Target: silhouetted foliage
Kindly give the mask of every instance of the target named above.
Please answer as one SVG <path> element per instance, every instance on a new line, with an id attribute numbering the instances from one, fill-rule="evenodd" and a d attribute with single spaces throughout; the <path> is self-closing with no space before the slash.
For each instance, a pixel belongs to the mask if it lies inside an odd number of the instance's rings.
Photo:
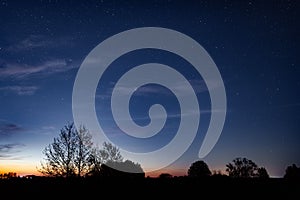
<path id="1" fill-rule="evenodd" d="M 6 179 L 17 178 L 18 177 L 16 172 L 7 172 L 9 173 L 4 173 L 0 174 L 0 179 Z"/>
<path id="2" fill-rule="evenodd" d="M 188 170 L 188 176 L 191 177 L 206 177 L 211 175 L 211 171 L 210 171 L 208 166 L 204 161 L 200 160 L 198 161 L 197 161 L 193 163 L 192 164 Z"/>
<path id="3" fill-rule="evenodd" d="M 162 179 L 167 178 L 172 178 L 173 176 L 171 174 L 167 173 L 161 173 L 159 176 L 159 178 L 164 178 Z"/>
<path id="4" fill-rule="evenodd" d="M 119 148 L 118 148 L 110 143 L 104 142 L 103 144 L 103 148 L 101 149 L 97 148 L 93 148 L 90 155 L 89 161 L 91 168 L 89 175 L 97 176 L 102 174 L 99 172 L 102 170 L 101 165 L 106 163 L 109 162 L 122 162 L 123 160 L 123 158 L 120 152 Z"/>
<path id="5" fill-rule="evenodd" d="M 90 167 L 90 172 L 86 175 L 91 176 L 98 176 L 100 175 L 101 167 L 102 163 L 104 162 L 101 155 L 100 150 L 96 148 L 93 148 L 90 155 L 89 161 Z"/>
<path id="6" fill-rule="evenodd" d="M 252 178 L 256 177 L 261 178 L 269 178 L 269 176 L 266 169 L 263 167 L 259 168 L 256 163 L 255 163 L 251 160 L 246 158 L 242 158 L 238 157 L 233 160 L 232 163 L 227 164 L 226 167 L 227 167 L 226 170 L 228 173 L 230 177 L 239 178 Z"/>
<path id="7" fill-rule="evenodd" d="M 104 164 L 101 165 L 100 175 L 103 177 L 113 177 L 140 178 L 144 178 L 145 176 L 145 174 L 143 170 L 140 165 L 141 164 L 135 163 L 129 160 L 121 161 L 113 161 L 109 160 Z"/>
<path id="8" fill-rule="evenodd" d="M 100 150 L 102 157 L 103 160 L 106 161 L 121 162 L 123 161 L 123 157 L 120 152 L 119 148 L 115 146 L 110 143 L 104 142 L 103 145 L 103 149 Z"/>
<path id="9" fill-rule="evenodd" d="M 257 171 L 258 167 L 257 166 L 253 161 L 246 158 L 236 158 L 232 161 L 233 162 L 226 165 L 226 170 L 228 173 L 230 177 L 234 177 L 245 178 L 255 177 L 257 175 Z"/>
<path id="10" fill-rule="evenodd" d="M 76 139 L 77 139 L 75 151 L 75 159 L 74 161 L 76 169 L 76 174 L 77 172 L 78 176 L 83 176 L 89 172 L 90 171 L 89 158 L 92 148 L 93 143 L 92 142 L 92 136 L 84 126 L 81 126 L 77 132 L 77 136 Z"/>
<path id="11" fill-rule="evenodd" d="M 145 174 L 140 165 L 129 160 L 123 161 L 123 157 L 118 147 L 104 141 L 102 149 L 93 147 L 92 138 L 88 130 L 83 126 L 79 127 L 79 130 L 76 129 L 73 123 L 69 123 L 61 130 L 58 137 L 53 139 L 55 141 L 46 147 L 43 152 L 45 156 L 45 163 L 41 162 L 41 169 L 37 169 L 46 176 L 59 177 L 72 177 L 79 176 L 77 177 L 94 176 L 108 176 L 116 174 L 120 174 L 120 172 L 114 172 L 119 170 L 133 173 L 137 176 L 144 176 Z M 106 166 L 117 170 L 108 170 Z"/>
<path id="12" fill-rule="evenodd" d="M 296 164 L 291 164 L 293 165 L 289 166 L 286 168 L 284 178 L 287 179 L 300 179 L 300 167 L 297 167 Z"/>
<path id="13" fill-rule="evenodd" d="M 258 167 L 257 173 L 257 177 L 263 179 L 269 178 L 269 175 L 267 171 L 264 167 L 260 167 L 259 169 Z"/>
<path id="14" fill-rule="evenodd" d="M 38 170 L 45 175 L 49 176 L 62 177 L 83 176 L 90 171 L 90 167 L 89 163 L 90 153 L 92 149 L 92 145 L 91 136 L 86 128 L 83 126 L 81 126 L 78 131 L 73 123 L 69 123 L 61 129 L 59 136 L 54 139 L 53 143 L 49 145 L 44 149 L 43 153 L 45 156 L 45 163 L 41 162 L 41 169 Z"/>

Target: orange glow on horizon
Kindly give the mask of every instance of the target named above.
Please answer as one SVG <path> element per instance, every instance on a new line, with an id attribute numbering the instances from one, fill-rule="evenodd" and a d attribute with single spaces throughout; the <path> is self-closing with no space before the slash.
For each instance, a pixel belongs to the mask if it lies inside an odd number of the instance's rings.
<path id="1" fill-rule="evenodd" d="M 43 175 L 37 170 L 36 166 L 32 165 L 21 164 L 15 163 L 11 163 L 3 165 L 1 162 L 0 167 L 0 174 L 9 173 L 9 172 L 13 172 L 17 174 L 17 176 L 34 175 Z"/>
<path id="2" fill-rule="evenodd" d="M 170 168 L 166 169 L 163 169 L 155 171 L 145 173 L 146 178 L 147 176 L 152 177 L 159 177 L 159 175 L 163 173 L 167 173 L 173 176 L 183 176 L 187 175 L 186 170 L 181 169 L 177 169 Z"/>
<path id="3" fill-rule="evenodd" d="M 0 163 L 0 174 L 9 173 L 9 172 L 13 172 L 17 173 L 17 176 L 21 176 L 32 175 L 42 176 L 44 174 L 42 174 L 37 170 L 41 166 L 36 163 L 26 163 L 19 160 L 20 161 L 13 161 L 9 160 L 11 161 L 6 161 L 6 163 Z M 187 175 L 188 167 L 187 169 L 183 168 L 174 168 L 168 167 L 170 168 L 166 168 L 154 171 L 150 171 L 145 173 L 145 177 L 151 177 L 156 178 L 154 177 L 159 177 L 159 175 L 163 173 L 167 173 L 173 176 L 185 176 Z M 210 169 L 213 174 L 214 172 L 215 171 L 219 171 L 223 174 L 227 174 L 224 167 L 214 169 Z"/>
<path id="4" fill-rule="evenodd" d="M 27 165 L 13 164 L 9 164 L 4 166 L 3 164 L 0 164 L 0 174 L 9 173 L 9 172 L 13 172 L 17 173 L 17 176 L 36 175 L 39 176 L 43 175 L 37 170 L 36 166 L 32 165 Z M 182 176 L 186 175 L 186 172 L 182 170 L 178 169 L 161 169 L 163 170 L 159 170 L 145 173 L 145 177 L 149 176 L 150 177 L 159 177 L 160 174 L 165 173 L 171 174 L 173 176 Z"/>

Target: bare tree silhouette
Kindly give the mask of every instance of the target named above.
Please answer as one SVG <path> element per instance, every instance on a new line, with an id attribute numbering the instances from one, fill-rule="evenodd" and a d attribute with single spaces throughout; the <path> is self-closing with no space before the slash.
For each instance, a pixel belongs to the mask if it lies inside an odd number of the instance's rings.
<path id="1" fill-rule="evenodd" d="M 91 170 L 90 169 L 89 175 L 92 175 L 97 176 L 102 174 L 100 172 L 102 168 L 102 164 L 104 164 L 108 162 L 121 162 L 123 161 L 123 157 L 120 152 L 119 148 L 112 144 L 104 141 L 102 149 L 98 148 L 93 148 L 90 155 L 89 162 Z"/>
<path id="2" fill-rule="evenodd" d="M 41 168 L 37 170 L 48 176 L 61 177 L 83 176 L 90 171 L 89 159 L 90 153 L 92 149 L 92 145 L 91 136 L 88 131 L 84 126 L 79 127 L 78 131 L 73 123 L 69 123 L 62 128 L 58 137 L 54 138 L 53 143 L 48 145 L 44 150 L 43 153 L 45 156 L 45 162 L 41 162 Z"/>
<path id="3" fill-rule="evenodd" d="M 43 152 L 45 156 L 45 161 L 41 163 L 41 168 L 37 170 L 46 176 L 61 177 L 68 177 L 101 176 L 117 175 L 120 174 L 124 175 L 124 173 L 120 173 L 119 171 L 138 174 L 144 177 L 145 173 L 140 165 L 129 160 L 123 161 L 123 157 L 118 147 L 105 141 L 102 148 L 94 147 L 93 148 L 92 137 L 88 130 L 84 126 L 80 126 L 78 130 L 76 128 L 73 123 L 69 123 L 62 128 L 58 137 L 54 138 L 54 141 L 45 148 Z"/>

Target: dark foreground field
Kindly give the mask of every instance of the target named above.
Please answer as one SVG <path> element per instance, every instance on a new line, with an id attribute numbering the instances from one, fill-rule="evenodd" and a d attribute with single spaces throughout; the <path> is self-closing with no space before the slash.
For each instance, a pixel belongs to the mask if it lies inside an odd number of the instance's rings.
<path id="1" fill-rule="evenodd" d="M 6 195 L 11 199 L 20 198 L 18 197 L 27 198 L 33 197 L 44 198 L 65 198 L 69 199 L 74 198 L 91 198 L 95 199 L 114 198 L 134 198 L 145 199 L 154 198 L 159 199 L 163 197 L 180 197 L 184 196 L 188 198 L 197 198 L 204 199 L 204 197 L 213 198 L 249 199 L 252 198 L 260 199 L 264 197 L 268 199 L 275 197 L 280 197 L 284 199 L 297 199 L 300 194 L 300 181 L 291 181 L 279 178 L 272 178 L 264 180 L 254 179 L 233 179 L 226 177 L 213 177 L 198 179 L 192 179 L 187 177 L 161 178 L 128 179 L 112 178 L 66 179 L 59 179 L 40 177 L 36 177 L 32 179 L 19 178 L 7 180 L 0 180 L 0 188 L 1 196 Z"/>

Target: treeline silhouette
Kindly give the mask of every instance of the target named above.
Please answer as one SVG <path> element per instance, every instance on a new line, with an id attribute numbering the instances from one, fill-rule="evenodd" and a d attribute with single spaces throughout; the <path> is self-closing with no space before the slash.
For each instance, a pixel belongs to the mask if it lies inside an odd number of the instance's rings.
<path id="1" fill-rule="evenodd" d="M 300 184 L 299 179 L 275 178 L 268 178 L 264 179 L 258 178 L 234 178 L 227 175 L 212 174 L 207 176 L 173 176 L 167 173 L 163 173 L 156 177 L 139 177 L 124 175 L 124 172 L 116 172 L 123 174 L 122 176 L 114 174 L 113 176 L 107 176 L 67 177 L 32 176 L 18 177 L 14 177 L 0 180 L 0 194 L 6 194 L 10 198 L 14 199 L 20 196 L 23 198 L 37 197 L 58 198 L 65 198 L 69 199 L 76 198 L 90 198 L 110 196 L 112 198 L 161 198 L 166 195 L 170 198 L 184 195 L 187 197 L 207 196 L 210 198 L 218 198 L 222 195 L 222 198 L 239 198 L 243 197 L 252 198 L 261 198 L 266 195 L 268 198 L 281 196 L 285 199 L 294 199 L 299 193 Z"/>
<path id="2" fill-rule="evenodd" d="M 89 131 L 83 125 L 77 130 L 73 123 L 69 123 L 62 128 L 58 137 L 54 138 L 53 142 L 47 146 L 43 151 L 45 157 L 38 169 L 44 176 L 29 175 L 21 177 L 13 172 L 0 174 L 0 193 L 9 192 L 12 196 L 16 194 L 46 194 L 54 197 L 59 192 L 67 193 L 70 196 L 78 197 L 78 195 L 90 195 L 104 192 L 113 191 L 112 195 L 118 195 L 120 191 L 124 189 L 123 194 L 127 194 L 130 190 L 134 195 L 136 188 L 148 195 L 153 195 L 159 192 L 181 194 L 186 192 L 190 194 L 196 193 L 200 191 L 208 193 L 213 188 L 224 192 L 233 191 L 237 191 L 256 194 L 264 192 L 268 194 L 279 194 L 290 195 L 299 190 L 300 186 L 300 168 L 294 164 L 287 166 L 284 176 L 280 178 L 270 178 L 266 168 L 260 167 L 253 161 L 249 159 L 241 157 L 237 157 L 226 165 L 226 174 L 219 171 L 211 171 L 205 161 L 199 160 L 193 162 L 187 170 L 187 175 L 181 176 L 174 176 L 168 173 L 162 173 L 157 177 L 146 177 L 144 172 L 140 164 L 123 158 L 118 148 L 110 143 L 104 143 L 102 148 L 93 145 Z M 223 190 L 229 186 L 230 190 Z"/>

